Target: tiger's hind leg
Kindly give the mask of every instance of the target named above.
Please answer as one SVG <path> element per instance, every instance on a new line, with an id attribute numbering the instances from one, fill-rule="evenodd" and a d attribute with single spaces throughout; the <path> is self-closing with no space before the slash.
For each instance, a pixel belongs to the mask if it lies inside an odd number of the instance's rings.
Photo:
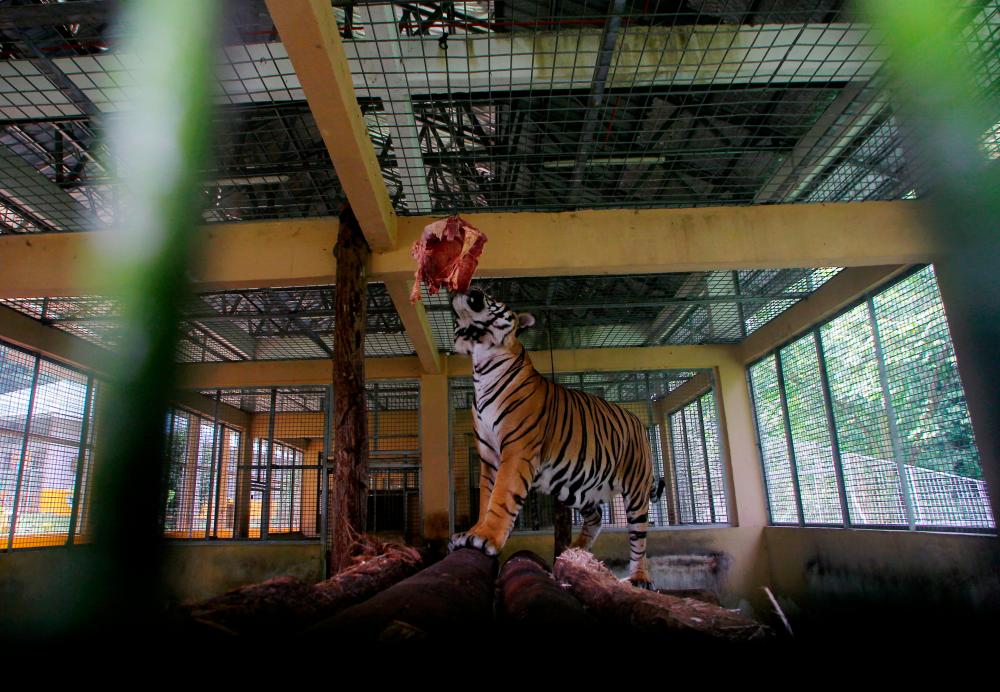
<path id="1" fill-rule="evenodd" d="M 571 547 L 577 548 L 582 548 L 589 551 L 600 532 L 602 527 L 602 513 L 600 504 L 586 505 L 580 510 L 583 521 L 583 526 L 576 539 L 572 542 Z"/>
<path id="2" fill-rule="evenodd" d="M 635 499 L 626 497 L 629 542 L 630 549 L 629 575 L 626 579 L 635 586 L 649 590 L 655 590 L 655 586 L 649 573 L 646 555 L 646 540 L 648 524 L 648 516 L 649 500 L 648 495 Z"/>

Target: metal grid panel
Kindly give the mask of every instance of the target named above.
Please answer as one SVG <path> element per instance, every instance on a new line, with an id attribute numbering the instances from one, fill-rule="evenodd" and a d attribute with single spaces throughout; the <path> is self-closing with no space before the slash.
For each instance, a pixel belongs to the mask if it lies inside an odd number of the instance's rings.
<path id="1" fill-rule="evenodd" d="M 202 393 L 205 398 L 204 414 L 176 411 L 171 423 L 171 487 L 176 517 L 171 517 L 171 501 L 168 497 L 167 535 L 174 538 L 226 538 L 279 540 L 319 538 L 321 526 L 321 465 L 324 453 L 324 426 L 327 419 L 328 394 L 325 387 L 287 387 L 283 388 L 218 390 Z M 243 423 L 239 430 L 231 424 L 235 419 Z"/>
<path id="2" fill-rule="evenodd" d="M 679 505 L 679 524 L 694 524 L 727 523 L 728 517 L 716 411 L 713 391 L 709 391 L 687 404 L 670 415 L 671 437 L 671 449 L 674 465 L 673 489 Z"/>
<path id="3" fill-rule="evenodd" d="M 715 389 L 708 391 L 701 399 L 702 415 L 702 423 L 709 468 L 709 478 L 711 485 L 711 505 L 715 523 L 728 523 L 728 512 L 726 498 L 726 484 L 720 446 L 720 440 L 721 430 L 719 426 L 716 405 Z"/>
<path id="4" fill-rule="evenodd" d="M 479 494 L 480 462 L 473 432 L 472 414 L 474 391 L 472 379 L 467 377 L 449 379 L 451 409 L 450 416 L 452 468 L 454 493 L 453 500 L 456 530 L 465 530 L 477 521 L 479 510 Z M 695 373 L 688 371 L 665 370 L 607 373 L 557 373 L 554 380 L 560 384 L 591 393 L 623 406 L 640 418 L 649 430 L 655 430 L 656 422 L 652 413 L 652 398 L 663 395 L 690 379 Z M 545 530 L 552 527 L 554 503 L 551 497 L 530 490 L 514 527 L 515 531 Z M 611 505 L 602 506 L 605 527 L 624 527 L 628 524 L 621 495 L 614 497 Z M 666 524 L 668 498 L 663 497 L 651 510 L 651 516 L 658 519 L 650 526 Z M 650 440 L 660 445 L 667 443 L 662 435 L 651 433 Z M 573 511 L 573 526 L 582 526 L 582 520 L 578 511 Z M 660 447 L 654 450 L 654 459 L 663 459 L 664 450 Z"/>
<path id="5" fill-rule="evenodd" d="M 409 542 L 417 541 L 422 531 L 421 503 L 420 404 L 420 386 L 418 381 L 395 380 L 366 383 L 369 433 L 369 474 L 368 531 L 396 535 Z"/>
<path id="6" fill-rule="evenodd" d="M 921 189 L 920 163 L 903 159 L 904 140 L 894 121 L 883 65 L 888 53 L 881 36 L 838 2 L 704 2 L 692 0 L 680 7 L 632 3 L 560 3 L 557 13 L 551 3 L 369 4 L 354 17 L 366 35 L 347 34 L 346 48 L 361 94 L 381 101 L 388 133 L 397 144 L 396 159 L 409 212 L 593 207 L 682 206 L 897 198 Z M 956 31 L 962 31 L 981 72 L 984 94 L 996 86 L 997 6 L 964 2 L 956 11 Z"/>
<path id="7" fill-rule="evenodd" d="M 927 267 L 875 296 L 873 306 L 884 360 L 888 388 L 906 470 L 916 525 L 930 527 L 974 527 L 991 528 L 995 526 L 982 475 L 979 458 L 948 326 L 933 270 Z"/>
<path id="8" fill-rule="evenodd" d="M 779 383 L 776 360 L 773 355 L 755 363 L 748 371 L 752 390 L 758 437 L 762 458 L 771 522 L 777 524 L 799 523 L 795 487 L 786 431 L 783 421 L 783 404 L 779 389 Z"/>
<path id="9" fill-rule="evenodd" d="M 879 369 L 867 305 L 862 304 L 846 312 L 819 329 L 828 375 L 850 518 L 853 525 L 878 525 L 906 527 L 907 519 L 898 467 L 894 460 L 887 415 L 881 392 Z"/>
<path id="10" fill-rule="evenodd" d="M 756 363 L 750 370 L 773 522 L 778 523 L 835 523 L 940 530 L 996 529 L 981 469 L 951 341 L 933 270 L 926 266 L 898 280 L 780 351 Z M 789 432 L 796 443 L 788 451 L 793 483 L 767 473 L 776 436 Z M 821 488 L 809 469 L 820 465 Z M 784 417 L 784 431 L 776 430 L 775 417 Z M 825 387 L 829 391 L 828 402 L 820 399 Z M 797 504 L 796 514 L 790 513 L 790 500 Z M 836 430 L 836 446 L 828 433 Z M 843 518 L 841 508 L 846 506 L 849 516 Z"/>
<path id="11" fill-rule="evenodd" d="M 824 404 L 815 336 L 811 333 L 780 350 L 786 402 L 789 419 L 799 491 L 801 495 L 804 521 L 810 524 L 841 524 L 844 520 L 841 510 L 829 428 Z"/>
<path id="12" fill-rule="evenodd" d="M 841 270 L 834 268 L 809 269 L 753 270 L 603 276 L 537 277 L 480 281 L 475 285 L 518 312 L 531 312 L 536 318 L 536 326 L 521 333 L 519 338 L 528 350 L 555 348 L 591 348 L 712 343 L 736 343 L 815 290 Z M 454 348 L 454 316 L 446 295 L 429 296 L 423 289 L 429 321 L 438 349 L 451 352 Z"/>
<path id="13" fill-rule="evenodd" d="M 307 287 L 260 289 L 200 294 L 192 298 L 183 310 L 177 356 L 179 362 L 196 362 L 287 359 L 329 359 L 333 356 L 334 286 Z M 114 348 L 118 342 L 119 309 L 116 301 L 97 296 L 37 299 L 0 299 L 0 303 L 103 347 Z M 368 357 L 413 355 L 414 349 L 383 283 L 371 283 L 368 287 L 368 317 L 365 350 Z"/>
<path id="14" fill-rule="evenodd" d="M 6 8 L 0 31 L 4 46 L 0 58 L 0 159 L 4 164 L 0 179 L 0 232 L 76 231 L 112 222 L 118 201 L 108 152 L 98 135 L 110 129 L 116 112 L 127 107 L 127 90 L 134 85 L 134 58 L 118 51 L 120 38 L 111 3 L 92 3 L 81 11 L 56 5 Z M 331 215 L 337 212 L 345 198 L 294 70 L 262 0 L 250 0 L 228 6 L 223 41 L 217 56 L 216 112 L 213 118 L 212 167 L 205 170 L 205 221 L 225 221 Z M 393 144 L 380 128 L 379 100 L 360 98 L 359 103 L 367 121 L 372 144 L 384 165 L 389 162 Z M 386 167 L 384 180 L 391 194 L 398 199 L 399 175 Z"/>
<path id="15" fill-rule="evenodd" d="M 674 463 L 674 489 L 678 507 L 680 523 L 694 523 L 694 504 L 691 489 L 690 461 L 686 439 L 686 428 L 683 414 L 678 413 L 670 416 L 672 454 Z"/>
<path id="16" fill-rule="evenodd" d="M 78 371 L 0 343 L 0 532 L 5 550 L 71 544 L 84 532 L 85 507 L 88 501 L 83 473 L 89 464 L 91 450 L 94 395 L 93 379 Z"/>
<path id="17" fill-rule="evenodd" d="M 242 450 L 241 433 L 217 420 L 213 417 L 172 408 L 165 421 L 168 456 L 168 470 L 163 525 L 164 535 L 171 538 L 205 539 L 234 537 L 236 502 L 234 490 L 237 474 L 236 467 Z M 206 398 L 206 405 L 211 406 L 211 402 Z"/>

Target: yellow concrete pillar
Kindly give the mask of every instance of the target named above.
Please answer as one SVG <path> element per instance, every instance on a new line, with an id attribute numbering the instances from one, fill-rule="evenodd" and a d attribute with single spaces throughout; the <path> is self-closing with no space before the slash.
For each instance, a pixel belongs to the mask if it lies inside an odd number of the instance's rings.
<path id="1" fill-rule="evenodd" d="M 734 525 L 749 527 L 763 527 L 768 523 L 768 517 L 764 481 L 757 443 L 751 403 L 745 367 L 738 357 L 738 350 L 734 347 L 724 356 L 720 358 L 716 368 L 716 376 L 720 421 L 723 434 L 721 444 L 723 452 L 730 463 L 726 464 L 730 523 Z"/>
<path id="2" fill-rule="evenodd" d="M 449 402 L 447 373 L 425 374 L 420 377 L 421 478 L 421 493 L 424 539 L 430 541 L 445 540 L 450 537 L 451 517 L 451 478 L 449 458 Z"/>

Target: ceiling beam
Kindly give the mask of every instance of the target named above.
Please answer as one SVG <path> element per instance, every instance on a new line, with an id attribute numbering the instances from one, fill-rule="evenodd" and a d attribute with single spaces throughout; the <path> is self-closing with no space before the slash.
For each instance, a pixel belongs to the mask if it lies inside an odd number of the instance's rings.
<path id="1" fill-rule="evenodd" d="M 425 373 L 436 374 L 441 372 L 441 360 L 439 356 L 435 340 L 428 321 L 425 308 L 422 302 L 411 304 L 409 297 L 414 281 L 410 280 L 394 280 L 386 282 L 386 287 L 389 294 L 404 326 L 406 332 L 410 338 L 418 358 Z"/>
<path id="2" fill-rule="evenodd" d="M 476 275 L 482 278 L 495 277 L 638 274 L 737 269 L 865 266 L 932 262 L 943 253 L 924 230 L 925 204 L 919 201 L 872 202 L 679 209 L 606 210 L 548 213 L 488 213 L 464 215 L 490 237 Z M 201 239 L 200 264 L 190 272 L 196 291 L 333 284 L 336 270 L 332 247 L 339 221 L 335 218 L 208 225 Z M 99 277 L 85 271 L 81 258 L 89 252 L 90 233 L 0 235 L 0 298 L 74 296 L 101 292 Z M 415 266 L 409 248 L 433 217 L 400 217 L 400 247 L 391 252 L 371 256 L 368 280 L 384 282 L 412 280 Z"/>
<path id="3" fill-rule="evenodd" d="M 396 246 L 396 219 L 354 90 L 351 72 L 330 3 L 326 0 L 267 0 L 267 6 L 293 65 L 334 166 L 339 180 L 371 249 L 376 252 L 384 252 Z"/>
<path id="4" fill-rule="evenodd" d="M 711 368 L 732 357 L 734 345 L 683 345 L 666 347 L 554 350 L 552 357 L 556 372 L 626 372 L 638 370 L 691 369 Z M 180 364 L 179 387 L 207 390 L 220 388 L 319 385 L 329 383 L 331 363 L 327 360 L 292 360 L 288 361 L 269 361 Z M 394 358 L 365 358 L 366 379 L 411 379 L 419 377 L 423 371 L 419 359 L 413 356 Z M 450 355 L 442 358 L 442 365 L 450 376 L 471 376 L 471 360 L 468 356 Z M 546 375 L 549 371 L 549 351 L 533 353 Z"/>
<path id="5" fill-rule="evenodd" d="M 328 359 L 311 359 L 307 360 L 284 360 L 188 363 L 178 365 L 178 387 L 193 389 L 215 389 L 283 386 L 328 385 L 331 380 L 334 363 Z M 415 356 L 389 358 L 365 358 L 365 380 L 404 379 L 419 379 L 423 367 Z"/>

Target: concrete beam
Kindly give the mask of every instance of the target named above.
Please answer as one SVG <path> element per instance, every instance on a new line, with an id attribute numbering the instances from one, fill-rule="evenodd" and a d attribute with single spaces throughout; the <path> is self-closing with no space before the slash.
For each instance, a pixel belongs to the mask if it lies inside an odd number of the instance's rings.
<path id="1" fill-rule="evenodd" d="M 0 338 L 29 350 L 37 352 L 47 357 L 88 370 L 104 371 L 106 363 L 111 355 L 108 351 L 67 332 L 54 328 L 9 307 L 0 304 Z"/>
<path id="2" fill-rule="evenodd" d="M 54 360 L 105 376 L 110 372 L 115 355 L 108 351 L 67 332 L 54 328 L 6 306 L 0 305 L 0 339 L 40 354 Z M 195 392 L 177 392 L 173 399 L 173 403 L 211 417 L 216 410 L 216 401 Z M 245 430 L 249 425 L 249 414 L 219 401 L 217 410 L 219 419 L 229 424 Z"/>
<path id="3" fill-rule="evenodd" d="M 354 90 L 351 72 L 330 3 L 324 0 L 266 0 L 268 9 L 294 67 L 321 135 L 336 169 L 339 181 L 347 195 L 361 228 L 373 251 L 382 252 L 394 248 L 396 238 L 395 216 Z"/>
<path id="4" fill-rule="evenodd" d="M 931 261 L 937 252 L 922 223 L 924 204 L 915 201 L 640 210 L 594 210 L 552 213 L 495 213 L 467 214 L 463 217 L 490 236 L 476 275 L 482 277 L 538 276 L 680 272 L 726 269 L 789 268 L 917 263 Z M 430 219 L 426 217 L 401 217 L 400 222 L 400 249 L 372 258 L 372 278 L 384 280 L 412 276 L 413 262 L 408 250 Z"/>
<path id="5" fill-rule="evenodd" d="M 734 345 L 697 345 L 636 348 L 607 348 L 554 351 L 553 358 L 556 372 L 621 372 L 634 370 L 687 369 L 712 368 L 722 359 L 733 357 Z M 324 385 L 330 383 L 332 362 L 328 360 L 287 360 L 191 363 L 179 365 L 178 387 L 190 389 L 211 389 L 237 387 L 261 387 L 307 385 Z M 412 357 L 366 358 L 366 380 L 415 379 L 425 374 L 419 358 Z M 442 358 L 442 368 L 451 376 L 471 376 L 471 360 L 468 356 L 452 355 Z M 539 366 L 547 374 L 549 370 L 548 351 L 535 353 Z"/>
<path id="6" fill-rule="evenodd" d="M 422 302 L 411 304 L 409 298 L 413 284 L 412 280 L 395 280 L 386 282 L 386 288 L 400 317 L 406 331 L 413 345 L 424 372 L 433 374 L 441 372 L 441 364 L 435 340 L 428 321 L 425 308 Z"/>
<path id="7" fill-rule="evenodd" d="M 187 389 L 203 389 L 314 385 L 326 385 L 331 382 L 334 363 L 326 359 L 309 360 L 214 362 L 182 364 L 178 366 L 178 386 Z M 367 380 L 396 379 L 416 379 L 422 374 L 422 368 L 417 357 L 401 357 L 397 358 L 366 358 L 365 376 Z"/>
<path id="8" fill-rule="evenodd" d="M 714 387 L 714 380 L 711 372 L 701 372 L 671 392 L 656 400 L 655 405 L 661 408 L 664 416 L 668 416 L 696 399 Z"/>
<path id="9" fill-rule="evenodd" d="M 877 202 L 679 209 L 605 210 L 550 213 L 471 213 L 465 217 L 491 237 L 477 271 L 479 277 L 661 273 L 729 269 L 861 266 L 931 262 L 943 254 L 924 230 L 925 205 L 918 201 Z M 201 237 L 200 263 L 190 271 L 197 291 L 334 283 L 336 267 L 332 252 L 339 220 L 333 218 L 208 225 Z M 0 236 L 0 298 L 81 295 L 100 291 L 99 278 L 82 270 L 92 234 L 55 233 Z M 400 217 L 400 247 L 371 257 L 369 277 L 372 281 L 412 280 L 414 265 L 409 248 L 433 217 Z"/>
<path id="10" fill-rule="evenodd" d="M 835 314 L 879 286 L 888 282 L 906 270 L 909 265 L 880 265 L 868 267 L 849 267 L 832 278 L 807 298 L 797 303 L 748 336 L 739 346 L 739 357 L 742 363 L 750 363 Z"/>

